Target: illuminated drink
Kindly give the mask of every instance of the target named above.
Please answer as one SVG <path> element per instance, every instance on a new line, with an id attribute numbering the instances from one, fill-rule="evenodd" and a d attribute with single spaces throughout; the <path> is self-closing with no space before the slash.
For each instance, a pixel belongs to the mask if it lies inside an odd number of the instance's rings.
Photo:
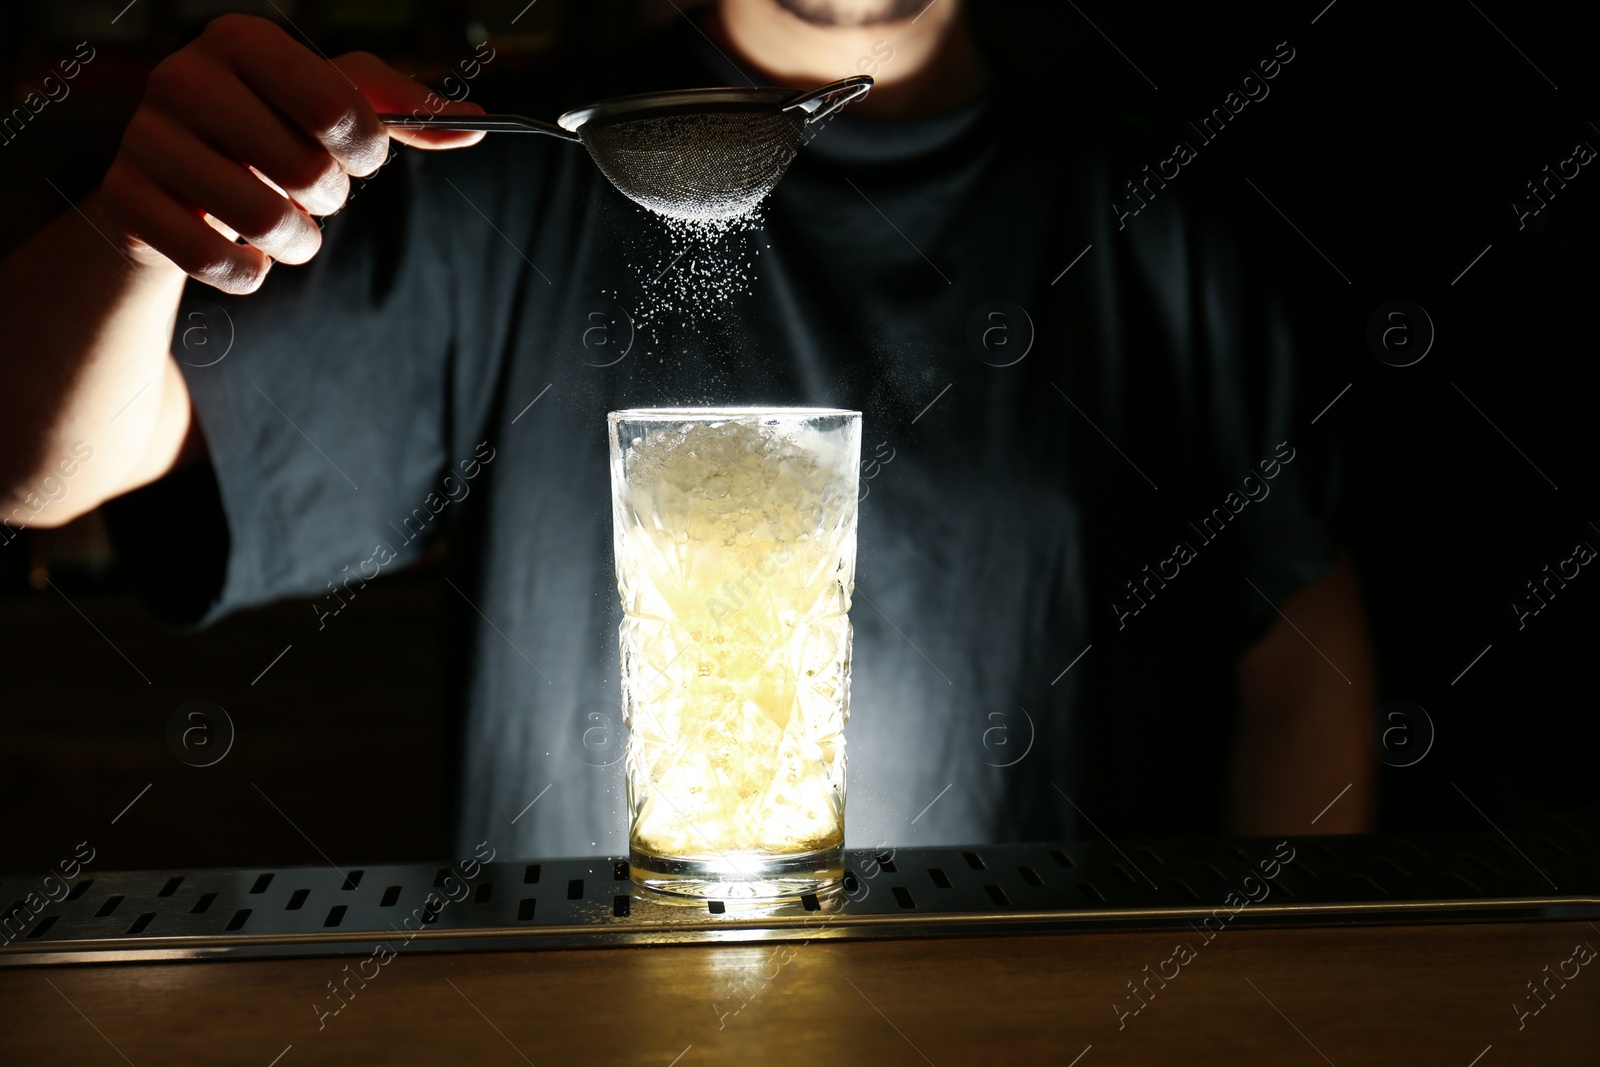
<path id="1" fill-rule="evenodd" d="M 860 413 L 829 409 L 735 409 L 635 409 L 608 415 L 616 566 L 624 616 L 620 631 L 623 712 L 628 731 L 626 769 L 632 878 L 644 888 L 696 898 L 781 898 L 828 889 L 842 878 L 845 789 L 844 726 L 848 716 L 851 632 L 848 614 L 854 578 L 860 437 Z"/>

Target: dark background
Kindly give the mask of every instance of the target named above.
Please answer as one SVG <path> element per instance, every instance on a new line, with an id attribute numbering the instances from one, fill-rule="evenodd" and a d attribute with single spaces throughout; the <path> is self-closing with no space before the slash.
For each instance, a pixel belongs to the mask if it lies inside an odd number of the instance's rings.
<path id="1" fill-rule="evenodd" d="M 1237 189 L 1240 224 L 1284 237 L 1280 279 L 1306 310 L 1308 392 L 1338 400 L 1321 418 L 1344 446 L 1342 536 L 1361 568 L 1380 657 L 1380 703 L 1405 699 L 1425 709 L 1436 737 L 1420 762 L 1385 770 L 1382 824 L 1388 830 L 1481 829 L 1593 803 L 1598 730 L 1593 692 L 1600 578 L 1589 565 L 1520 629 L 1509 602 L 1582 541 L 1597 546 L 1594 310 L 1600 159 L 1588 164 L 1520 231 L 1511 203 L 1583 141 L 1600 150 L 1593 26 L 1569 5 L 1358 0 L 1157 6 L 1086 0 L 1076 6 L 973 1 L 973 18 L 996 69 L 1034 89 L 1036 137 L 1070 137 L 1074 118 L 1113 109 L 1141 122 L 1153 164 L 1282 40 L 1296 49 L 1293 61 L 1191 166 Z M 165 632 L 141 611 L 94 515 L 63 530 L 23 534 L 0 548 L 0 803 L 0 868 L 46 867 L 91 839 L 101 868 L 322 862 L 319 852 L 369 861 L 439 857 L 448 849 L 444 701 L 436 654 L 438 582 L 429 567 L 381 583 L 334 629 L 294 650 L 284 669 L 262 670 L 303 631 L 306 604 L 290 603 L 232 618 L 202 635 Z M 0 149 L 0 250 L 9 249 L 99 180 L 152 65 L 225 10 L 243 10 L 290 22 L 330 55 L 361 47 L 434 82 L 486 36 L 498 53 L 496 74 L 555 60 L 599 61 L 609 47 L 680 17 L 669 0 L 486 0 L 247 4 L 175 0 L 35 4 L 8 13 L 0 60 L 8 112 L 84 39 L 98 51 L 70 88 Z M 237 735 L 228 757 L 209 768 L 186 766 L 169 747 L 168 728 L 181 704 L 199 698 L 226 709 Z M 1365 338 L 1373 310 L 1398 298 L 1424 307 L 1437 335 L 1425 359 L 1402 368 L 1380 360 Z M 471 98 L 492 110 L 519 110 L 485 78 Z M 1160 826 L 1120 826 L 1116 812 L 1092 813 L 1105 831 L 1160 836 Z"/>

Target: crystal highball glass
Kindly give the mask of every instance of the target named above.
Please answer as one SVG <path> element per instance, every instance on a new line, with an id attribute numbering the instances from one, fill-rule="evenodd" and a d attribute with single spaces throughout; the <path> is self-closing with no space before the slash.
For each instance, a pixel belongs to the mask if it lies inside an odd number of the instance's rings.
<path id="1" fill-rule="evenodd" d="M 675 409 L 622 410 L 608 415 L 616 570 L 624 616 L 620 630 L 623 715 L 628 728 L 626 760 L 631 872 L 637 885 L 687 898 L 778 899 L 831 889 L 842 879 L 845 797 L 844 726 L 848 717 L 851 629 L 848 617 L 854 580 L 861 425 L 859 412 L 831 409 Z"/>

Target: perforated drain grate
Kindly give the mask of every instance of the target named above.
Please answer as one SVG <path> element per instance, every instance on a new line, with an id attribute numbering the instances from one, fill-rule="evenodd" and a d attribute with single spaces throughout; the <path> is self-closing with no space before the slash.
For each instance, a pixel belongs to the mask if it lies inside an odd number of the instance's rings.
<path id="1" fill-rule="evenodd" d="M 468 950 L 786 938 L 917 936 L 1202 924 L 1287 925 L 1600 916 L 1600 826 L 1560 819 L 1518 838 L 1517 847 L 1493 834 L 1426 838 L 1380 836 L 1109 844 L 1105 842 L 850 852 L 843 893 L 757 909 L 731 901 L 670 905 L 637 894 L 625 861 L 593 858 L 446 867 L 424 865 L 86 873 L 64 890 L 60 883 L 25 877 L 0 878 L 0 899 L 17 901 L 0 916 L 0 966 L 70 962 L 369 953 L 378 941 L 409 950 Z"/>

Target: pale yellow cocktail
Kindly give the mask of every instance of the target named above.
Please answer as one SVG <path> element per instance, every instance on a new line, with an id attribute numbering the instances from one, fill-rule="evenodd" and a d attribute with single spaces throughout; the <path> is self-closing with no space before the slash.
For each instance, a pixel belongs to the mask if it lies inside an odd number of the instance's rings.
<path id="1" fill-rule="evenodd" d="M 654 409 L 610 415 L 616 563 L 624 616 L 620 634 L 633 875 L 648 888 L 697 897 L 783 897 L 826 888 L 841 877 L 844 818 L 844 726 L 847 719 L 851 644 L 848 615 L 854 572 L 860 435 L 858 413 L 816 409 Z"/>

